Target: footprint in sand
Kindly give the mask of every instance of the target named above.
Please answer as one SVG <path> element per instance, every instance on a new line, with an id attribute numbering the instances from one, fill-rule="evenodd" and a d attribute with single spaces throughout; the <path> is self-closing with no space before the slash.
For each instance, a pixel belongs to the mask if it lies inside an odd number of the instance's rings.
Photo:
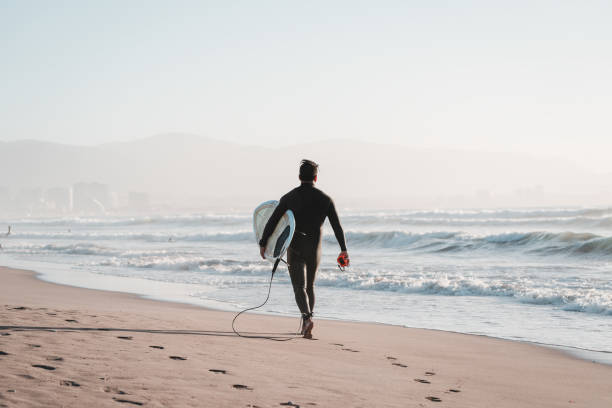
<path id="1" fill-rule="evenodd" d="M 419 378 L 413 380 L 416 382 L 417 382 L 425 384 L 431 384 L 431 382 L 427 380 L 423 379 L 417 379 Z"/>
<path id="2" fill-rule="evenodd" d="M 152 346 L 148 346 L 151 348 L 158 349 L 164 349 L 164 347 L 162 346 L 151 345 Z"/>
<path id="3" fill-rule="evenodd" d="M 41 346 L 42 345 L 32 344 L 26 344 L 29 346 L 35 348 L 40 348 Z"/>
<path id="4" fill-rule="evenodd" d="M 404 368 L 407 368 L 408 366 L 404 364 L 400 363 L 392 363 L 392 365 L 397 366 Z"/>
<path id="5" fill-rule="evenodd" d="M 59 384 L 65 386 L 80 387 L 80 384 L 74 381 L 70 380 L 61 380 Z"/>
<path id="6" fill-rule="evenodd" d="M 300 408 L 300 405 L 292 403 L 293 402 L 289 401 L 287 402 L 282 402 L 278 405 L 285 406 Z"/>
<path id="7" fill-rule="evenodd" d="M 118 339 L 128 340 L 132 340 L 134 338 L 131 336 L 117 336 Z"/>
<path id="8" fill-rule="evenodd" d="M 104 391 L 108 393 L 114 393 L 120 395 L 127 395 L 127 393 L 123 391 L 118 389 L 117 387 L 112 387 L 108 386 L 104 388 Z M 103 379 L 105 378 L 100 378 Z"/>
<path id="9" fill-rule="evenodd" d="M 28 374 L 21 374 L 17 375 L 19 376 L 26 379 L 34 379 L 34 377 Z"/>
<path id="10" fill-rule="evenodd" d="M 46 358 L 49 361 L 63 361 L 65 360 L 61 357 L 55 356 L 50 356 Z"/>
<path id="11" fill-rule="evenodd" d="M 454 389 L 449 389 L 448 392 L 457 393 L 461 392 L 460 390 Z"/>
<path id="12" fill-rule="evenodd" d="M 342 348 L 343 351 L 346 351 L 355 353 L 359 352 L 358 350 L 354 350 L 349 348 Z"/>
<path id="13" fill-rule="evenodd" d="M 33 364 L 32 367 L 44 369 L 50 371 L 55 370 L 56 368 L 51 366 L 39 364 Z"/>
<path id="14" fill-rule="evenodd" d="M 184 361 L 182 360 L 187 360 L 187 358 L 179 356 L 169 356 L 169 358 L 175 360 L 179 360 Z"/>
<path id="15" fill-rule="evenodd" d="M 434 402 L 439 402 L 443 401 L 439 398 L 434 396 L 429 396 L 427 397 L 426 398 L 426 399 L 431 401 Z"/>
<path id="16" fill-rule="evenodd" d="M 433 372 L 425 372 L 426 377 L 427 376 L 430 376 L 437 375 Z"/>
<path id="17" fill-rule="evenodd" d="M 66 322 L 78 323 L 78 321 L 73 319 L 65 319 Z"/>
<path id="18" fill-rule="evenodd" d="M 232 387 L 236 389 L 243 390 L 253 390 L 253 388 L 246 385 L 238 384 L 233 384 Z"/>
<path id="19" fill-rule="evenodd" d="M 344 346 L 344 344 L 336 343 L 331 343 L 329 344 L 334 345 L 342 347 Z"/>
<path id="20" fill-rule="evenodd" d="M 124 403 L 133 405 L 142 406 L 143 404 L 142 402 L 134 401 L 125 399 L 113 398 L 113 400 L 120 403 Z"/>
<path id="21" fill-rule="evenodd" d="M 220 369 L 209 369 L 210 372 L 224 374 L 228 373 L 225 371 L 227 370 Z"/>
<path id="22" fill-rule="evenodd" d="M 386 359 L 391 360 L 397 360 L 397 358 L 391 356 L 387 356 Z"/>
<path id="23" fill-rule="evenodd" d="M 18 307 L 16 307 L 8 310 L 29 310 L 29 308 L 21 306 L 20 306 Z"/>

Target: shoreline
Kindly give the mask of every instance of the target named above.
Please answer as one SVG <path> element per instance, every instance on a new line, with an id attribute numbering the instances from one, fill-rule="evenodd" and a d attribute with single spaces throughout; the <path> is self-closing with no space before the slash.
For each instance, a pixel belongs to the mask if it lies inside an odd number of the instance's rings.
<path id="1" fill-rule="evenodd" d="M 0 349 L 7 355 L 0 355 L 0 406 L 8 400 L 8 406 L 77 406 L 89 403 L 95 406 L 115 406 L 122 399 L 151 406 L 199 406 L 204 399 L 214 406 L 310 406 L 362 406 L 547 407 L 566 406 L 607 407 L 612 405 L 612 367 L 588 362 L 558 350 L 522 342 L 482 336 L 381 324 L 317 319 L 314 334 L 318 342 L 295 338 L 280 342 L 264 338 L 242 339 L 231 333 L 232 312 L 217 311 L 190 304 L 153 300 L 133 294 L 80 288 L 37 279 L 37 272 L 0 267 L 1 328 Z M 295 330 L 295 318 L 248 313 L 240 318 L 245 331 L 255 333 L 269 332 L 278 337 L 291 337 L 288 330 Z M 43 365 L 55 368 L 46 371 Z M 80 384 L 72 387 L 68 381 Z"/>
<path id="2" fill-rule="evenodd" d="M 533 345 L 540 347 L 544 347 L 560 351 L 570 356 L 586 361 L 612 366 L 612 353 L 604 350 L 598 350 L 575 346 L 571 346 L 560 344 L 555 344 L 532 340 L 523 340 L 492 335 L 441 329 L 412 326 L 382 322 L 324 317 L 320 317 L 316 320 L 322 320 L 357 323 L 380 325 L 385 325 L 409 329 L 428 330 L 445 333 L 453 333 L 501 340 Z M 35 278 L 41 281 L 57 285 L 91 290 L 95 290 L 137 296 L 138 298 L 155 301 L 186 305 L 207 310 L 235 314 L 238 312 L 206 305 L 199 305 L 194 302 L 185 301 L 177 299 L 169 299 L 126 291 L 111 290 L 102 288 L 96 288 L 56 282 L 52 280 L 44 278 L 45 273 L 34 270 L 4 266 L 0 265 L 0 268 L 3 267 L 22 270 L 32 272 Z M 253 314 L 286 318 L 291 318 L 281 313 L 268 313 L 256 310 Z"/>

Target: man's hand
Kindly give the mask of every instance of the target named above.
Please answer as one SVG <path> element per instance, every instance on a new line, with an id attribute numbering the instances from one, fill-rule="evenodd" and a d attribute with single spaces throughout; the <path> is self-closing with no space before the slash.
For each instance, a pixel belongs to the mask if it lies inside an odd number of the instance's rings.
<path id="1" fill-rule="evenodd" d="M 266 247 L 260 246 L 260 254 L 263 260 L 264 259 L 265 261 L 266 257 L 265 259 L 265 253 Z"/>
<path id="2" fill-rule="evenodd" d="M 346 264 L 340 266 L 345 267 L 349 266 L 350 262 L 349 255 L 347 251 L 341 251 L 337 259 L 340 265 L 340 261 L 343 257 L 346 261 Z"/>

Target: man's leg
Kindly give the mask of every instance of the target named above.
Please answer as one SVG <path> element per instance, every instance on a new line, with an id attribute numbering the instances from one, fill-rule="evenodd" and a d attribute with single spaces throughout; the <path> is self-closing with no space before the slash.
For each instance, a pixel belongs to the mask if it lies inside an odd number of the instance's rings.
<path id="1" fill-rule="evenodd" d="M 289 248 L 288 251 L 288 267 L 291 280 L 297 305 L 303 315 L 310 315 L 310 309 L 306 290 L 305 273 L 305 261 L 297 252 Z"/>
<path id="2" fill-rule="evenodd" d="M 312 313 L 314 309 L 315 302 L 314 283 L 320 260 L 320 246 L 311 252 L 305 257 L 306 275 L 306 291 L 311 313 L 303 319 L 303 334 L 305 338 L 312 339 L 312 332 L 314 325 L 312 318 Z"/>
<path id="3" fill-rule="evenodd" d="M 306 260 L 306 291 L 308 298 L 311 314 L 314 310 L 315 301 L 314 284 L 318 268 L 320 261 L 320 246 L 317 251 L 310 258 Z"/>

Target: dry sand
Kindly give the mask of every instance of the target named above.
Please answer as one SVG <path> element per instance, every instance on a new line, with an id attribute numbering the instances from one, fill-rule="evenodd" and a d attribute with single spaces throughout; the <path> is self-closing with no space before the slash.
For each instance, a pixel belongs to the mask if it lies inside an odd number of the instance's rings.
<path id="1" fill-rule="evenodd" d="M 37 280 L 34 273 L 0 267 L 0 407 L 127 407 L 132 406 L 163 407 L 472 407 L 612 407 L 612 367 L 576 359 L 559 351 L 533 345 L 476 336 L 382 325 L 317 320 L 312 341 L 286 335 L 297 329 L 299 320 L 251 314 L 240 318 L 238 325 L 243 330 L 291 338 L 286 341 L 236 337 L 231 330 L 232 313 L 213 311 L 191 306 L 143 299 L 131 295 L 61 286 Z"/>

